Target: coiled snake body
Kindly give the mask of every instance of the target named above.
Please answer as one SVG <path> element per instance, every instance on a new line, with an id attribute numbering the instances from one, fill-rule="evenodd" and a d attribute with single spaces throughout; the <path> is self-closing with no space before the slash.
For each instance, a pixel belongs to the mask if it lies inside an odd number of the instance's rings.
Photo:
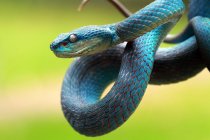
<path id="1" fill-rule="evenodd" d="M 87 136 L 96 136 L 105 134 L 117 128 L 125 122 L 135 110 L 142 98 L 149 82 L 153 84 L 167 84 L 177 82 L 188 79 L 196 74 L 206 67 L 210 68 L 210 10 L 205 7 L 210 7 L 209 0 L 191 0 L 189 16 L 190 24 L 183 33 L 176 37 L 172 38 L 168 38 L 164 41 L 172 43 L 178 43 L 176 47 L 165 49 L 158 49 L 160 44 L 170 30 L 180 18 L 184 10 L 184 5 L 182 0 L 157 0 L 152 3 L 121 22 L 114 24 L 102 26 L 89 26 L 78 29 L 69 33 L 62 34 L 51 44 L 51 48 L 58 57 L 72 57 L 83 56 L 75 60 L 67 72 L 63 81 L 61 101 L 64 114 L 66 118 L 76 131 Z M 100 97 L 104 89 L 113 81 L 116 82 L 108 94 L 102 100 Z M 129 43 L 122 43 L 127 40 Z"/>

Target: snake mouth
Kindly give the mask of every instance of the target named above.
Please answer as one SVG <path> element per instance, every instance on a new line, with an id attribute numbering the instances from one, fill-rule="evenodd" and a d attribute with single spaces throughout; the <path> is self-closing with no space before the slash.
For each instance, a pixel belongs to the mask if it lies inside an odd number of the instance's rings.
<path id="1" fill-rule="evenodd" d="M 80 50 L 72 52 L 74 51 L 71 52 L 67 51 L 59 51 L 55 50 L 53 51 L 56 56 L 60 58 L 69 58 L 78 57 L 85 54 L 85 52 L 89 52 L 87 51 L 88 49 L 88 47 L 86 47 Z"/>
<path id="2" fill-rule="evenodd" d="M 67 46 L 63 46 L 60 42 L 58 45 L 51 45 L 51 49 L 57 57 L 64 58 L 71 58 L 75 57 L 84 56 L 91 54 L 94 54 L 96 51 L 93 49 L 96 48 L 98 49 L 95 49 L 100 51 L 101 49 L 100 47 L 102 40 L 103 39 L 99 38 L 95 37 L 97 38 L 93 38 L 89 40 L 84 40 L 77 42 L 72 45 L 65 47 Z M 99 44 L 99 48 L 98 46 Z"/>
<path id="3" fill-rule="evenodd" d="M 55 55 L 60 58 L 70 58 L 77 57 L 80 56 L 76 53 L 62 52 L 54 52 Z"/>

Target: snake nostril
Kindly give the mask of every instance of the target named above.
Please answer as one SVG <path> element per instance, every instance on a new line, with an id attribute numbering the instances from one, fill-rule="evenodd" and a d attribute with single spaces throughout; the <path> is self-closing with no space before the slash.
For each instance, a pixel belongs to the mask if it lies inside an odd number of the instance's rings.
<path id="1" fill-rule="evenodd" d="M 58 47 L 55 45 L 51 44 L 50 47 L 51 50 L 54 50 Z"/>

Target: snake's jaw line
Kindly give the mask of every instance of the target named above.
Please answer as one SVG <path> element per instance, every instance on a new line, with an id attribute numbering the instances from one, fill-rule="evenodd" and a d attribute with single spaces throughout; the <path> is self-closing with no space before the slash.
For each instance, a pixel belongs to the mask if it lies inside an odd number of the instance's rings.
<path id="1" fill-rule="evenodd" d="M 78 49 L 73 50 L 75 51 L 70 50 L 72 51 L 54 51 L 54 52 L 57 57 L 66 58 L 70 58 L 82 56 L 94 54 L 98 52 L 99 52 L 99 48 L 96 50 L 98 51 L 94 51 L 95 47 L 97 47 L 99 46 L 95 46 L 95 44 L 99 44 L 101 42 L 101 38 L 93 38 L 95 39 L 86 40 L 82 42 L 78 42 L 78 43 L 74 45 L 77 46 Z M 105 50 L 107 48 L 101 48 Z M 87 47 L 82 47 L 85 46 Z"/>

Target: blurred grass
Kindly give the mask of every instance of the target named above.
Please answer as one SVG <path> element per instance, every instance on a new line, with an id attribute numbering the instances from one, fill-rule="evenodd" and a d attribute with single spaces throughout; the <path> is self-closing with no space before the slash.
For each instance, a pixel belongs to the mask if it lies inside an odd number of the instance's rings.
<path id="1" fill-rule="evenodd" d="M 5 93 L 2 91 L 7 90 L 16 91 L 16 88 L 20 86 L 24 89 L 34 81 L 36 81 L 35 86 L 39 86 L 44 83 L 47 79 L 52 79 L 63 76 L 71 61 L 70 59 L 57 59 L 49 49 L 49 45 L 54 38 L 62 32 L 67 32 L 81 26 L 93 24 L 106 24 L 116 22 L 124 19 L 111 5 L 104 0 L 98 1 L 94 0 L 81 12 L 76 11 L 78 5 L 80 1 L 72 0 L 34 0 L 6 0 L 0 2 L 0 47 L 1 51 L 0 60 L 0 99 Z M 166 140 L 189 140 L 210 140 L 210 115 L 208 98 L 210 99 L 209 77 L 207 72 L 206 72 L 186 82 L 174 85 L 161 87 L 157 86 L 149 86 L 149 87 L 141 105 L 125 125 L 110 134 L 93 139 L 103 140 L 110 139 L 136 139 L 151 140 L 155 139 Z M 30 110 L 36 115 L 19 118 L 14 115 L 12 120 L 0 120 L 0 140 L 24 140 L 47 139 L 53 140 L 60 139 L 64 140 L 71 139 L 92 139 L 80 135 L 73 130 L 68 124 L 64 118 L 60 109 L 42 114 L 36 114 L 36 110 Z M 137 10 L 150 2 L 150 1 L 124 0 L 127 6 L 133 11 Z M 186 16 L 178 24 L 172 33 L 177 33 L 185 27 L 186 23 Z M 24 93 L 14 92 L 5 92 L 17 96 Z M 27 107 L 27 102 L 35 102 L 32 98 L 25 102 Z M 52 87 L 52 90 L 58 90 L 58 87 Z M 46 99 L 46 105 L 50 99 L 50 98 Z M 30 92 L 26 94 L 34 94 L 34 92 Z M 9 103 L 7 109 L 11 109 Z M 164 47 L 168 46 L 164 43 Z"/>
<path id="2" fill-rule="evenodd" d="M 204 77 L 209 73 L 206 71 L 187 81 L 177 85 L 161 86 L 149 86 L 144 98 L 142 101 L 140 106 L 127 122 L 122 126 L 113 132 L 101 137 L 93 138 L 99 140 L 130 139 L 137 140 L 141 139 L 146 140 L 199 140 L 210 140 L 210 122 L 209 97 L 210 99 L 208 83 L 210 77 Z M 56 112 L 47 112 L 44 114 L 35 114 L 32 116 L 1 122 L 0 129 L 0 139 L 5 140 L 15 139 L 18 140 L 27 140 L 46 139 L 55 140 L 60 139 L 64 140 L 73 139 L 83 140 L 88 139 L 92 139 L 79 134 L 72 129 L 64 118 L 60 110 L 56 110 Z M 196 82 L 201 78 L 203 82 Z"/>

